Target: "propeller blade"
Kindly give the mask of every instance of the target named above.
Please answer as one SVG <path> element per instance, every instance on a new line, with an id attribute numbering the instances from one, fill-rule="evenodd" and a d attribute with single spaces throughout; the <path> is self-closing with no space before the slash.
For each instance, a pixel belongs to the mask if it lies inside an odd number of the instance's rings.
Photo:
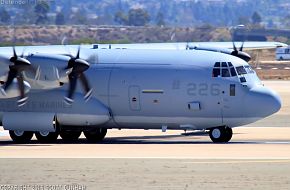
<path id="1" fill-rule="evenodd" d="M 17 54 L 16 51 L 15 46 L 13 46 L 13 57 L 17 58 Z"/>
<path id="2" fill-rule="evenodd" d="M 234 41 L 233 42 L 233 48 L 236 53 L 238 51 Z"/>
<path id="3" fill-rule="evenodd" d="M 25 52 L 27 48 L 28 47 L 23 47 L 22 52 L 20 56 L 22 59 L 24 56 Z"/>
<path id="4" fill-rule="evenodd" d="M 80 79 L 82 85 L 86 94 L 85 94 L 84 98 L 87 102 L 88 101 L 92 94 L 92 90 L 86 77 L 84 74 L 85 71 L 89 69 L 90 65 L 87 61 L 80 58 L 81 45 L 78 48 L 76 57 L 71 56 L 71 58 L 68 62 L 66 67 L 63 69 L 66 70 L 71 69 L 70 72 L 65 72 L 68 74 L 69 78 L 69 86 L 68 93 L 67 97 L 64 98 L 66 103 L 68 104 L 72 104 L 73 102 L 73 96 L 75 92 L 77 84 L 77 80 Z"/>
<path id="5" fill-rule="evenodd" d="M 15 78 L 16 78 L 18 73 L 16 69 L 14 67 L 16 66 L 9 66 L 10 69 L 8 75 L 6 83 L 4 84 L 4 88 L 2 88 L 6 91 L 8 90 L 12 83 L 14 79 Z"/>
<path id="6" fill-rule="evenodd" d="M 243 41 L 241 46 L 239 50 L 239 51 L 243 51 L 244 41 Z"/>
<path id="7" fill-rule="evenodd" d="M 92 94 L 92 88 L 90 86 L 86 76 L 84 75 L 86 74 L 81 73 L 80 76 L 80 80 L 84 89 L 86 94 L 85 95 L 84 97 L 85 101 L 88 101 L 90 98 Z"/>
<path id="8" fill-rule="evenodd" d="M 80 58 L 80 54 L 81 46 L 79 46 L 78 49 L 78 51 L 75 59 L 79 59 Z"/>
<path id="9" fill-rule="evenodd" d="M 76 89 L 77 83 L 77 76 L 71 73 L 69 76 L 69 88 L 67 97 L 65 97 L 65 102 L 68 104 L 72 104 L 73 102 L 73 96 Z"/>
<path id="10" fill-rule="evenodd" d="M 18 102 L 18 106 L 20 107 L 24 105 L 25 105 L 26 101 L 27 101 L 28 97 L 25 96 L 25 88 L 23 76 L 22 74 L 17 77 L 19 91 L 20 93 L 20 97 L 18 101 L 16 102 Z"/>

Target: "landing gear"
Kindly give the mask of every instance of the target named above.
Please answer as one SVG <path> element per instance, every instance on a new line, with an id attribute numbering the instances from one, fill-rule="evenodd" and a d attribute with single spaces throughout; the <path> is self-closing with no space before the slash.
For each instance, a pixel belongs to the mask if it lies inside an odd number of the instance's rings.
<path id="1" fill-rule="evenodd" d="M 92 130 L 84 131 L 84 134 L 88 141 L 91 142 L 99 142 L 103 140 L 107 133 L 107 129 L 105 128 L 99 128 Z"/>
<path id="2" fill-rule="evenodd" d="M 42 131 L 44 132 L 36 132 L 35 135 L 37 139 L 40 143 L 55 143 L 59 135 L 59 131 L 53 132 L 48 132 Z"/>
<path id="3" fill-rule="evenodd" d="M 61 130 L 60 133 L 61 138 L 66 142 L 74 142 L 78 140 L 82 132 L 83 131 L 67 130 Z"/>
<path id="4" fill-rule="evenodd" d="M 210 135 L 211 140 L 215 143 L 222 143 L 229 142 L 231 140 L 233 132 L 231 128 L 227 127 L 216 127 L 218 128 L 214 128 L 210 129 L 209 135 Z"/>
<path id="5" fill-rule="evenodd" d="M 9 133 L 12 140 L 16 143 L 27 143 L 31 141 L 29 140 L 31 140 L 33 136 L 33 132 L 23 131 L 18 131 L 18 130 L 16 131 L 10 130 Z"/>

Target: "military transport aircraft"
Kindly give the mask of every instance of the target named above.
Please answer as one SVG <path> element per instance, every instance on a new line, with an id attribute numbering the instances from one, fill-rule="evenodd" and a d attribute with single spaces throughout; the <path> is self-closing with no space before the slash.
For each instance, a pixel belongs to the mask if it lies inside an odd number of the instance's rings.
<path id="1" fill-rule="evenodd" d="M 95 142 L 103 140 L 108 129 L 159 129 L 164 131 L 168 129 L 181 130 L 209 130 L 210 139 L 214 142 L 229 142 L 232 136 L 232 128 L 251 123 L 275 113 L 281 108 L 281 99 L 275 92 L 264 86 L 248 63 L 249 57 L 242 51 L 243 47 L 247 48 L 246 43 L 239 49 L 234 46 L 231 51 L 225 51 L 227 47 L 199 46 L 186 43 L 182 48 L 163 48 L 167 45 L 157 48 L 141 48 L 142 44 L 128 45 L 103 45 L 65 46 L 52 46 L 6 47 L 0 48 L 0 80 L 3 84 L 0 95 L 0 116 L 4 129 L 9 131 L 11 138 L 18 143 L 28 143 L 32 138 L 34 134 L 39 141 L 45 143 L 54 142 L 60 135 L 64 141 L 76 141 L 82 132 L 89 141 Z M 76 85 L 79 80 L 80 85 Z"/>

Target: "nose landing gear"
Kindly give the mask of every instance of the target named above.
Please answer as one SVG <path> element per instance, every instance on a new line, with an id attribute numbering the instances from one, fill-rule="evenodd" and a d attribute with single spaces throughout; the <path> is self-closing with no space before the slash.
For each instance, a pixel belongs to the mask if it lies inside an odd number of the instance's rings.
<path id="1" fill-rule="evenodd" d="M 218 127 L 210 129 L 209 135 L 210 135 L 211 140 L 215 143 L 225 143 L 230 141 L 232 137 L 233 133 L 232 129 L 229 127 L 221 126 L 223 127 Z"/>

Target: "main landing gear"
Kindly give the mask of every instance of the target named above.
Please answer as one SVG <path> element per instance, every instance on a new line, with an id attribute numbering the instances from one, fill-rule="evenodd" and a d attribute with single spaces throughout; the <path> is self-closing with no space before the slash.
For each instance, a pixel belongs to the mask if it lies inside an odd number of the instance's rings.
<path id="1" fill-rule="evenodd" d="M 84 134 L 86 138 L 89 142 L 99 142 L 103 140 L 107 133 L 107 129 L 105 128 L 99 128 L 92 130 L 84 131 Z"/>
<path id="2" fill-rule="evenodd" d="M 107 133 L 107 129 L 105 128 L 95 128 L 97 129 L 83 130 L 85 131 L 77 130 L 59 130 L 59 129 L 55 132 L 44 132 L 46 131 L 38 132 L 19 131 L 15 131 L 11 130 L 9 132 L 10 136 L 15 143 L 19 143 L 23 144 L 28 143 L 30 142 L 34 134 L 35 134 L 36 137 L 39 143 L 55 143 L 60 135 L 61 139 L 65 142 L 70 143 L 76 142 L 79 138 L 83 131 L 86 138 L 89 142 L 98 142 L 102 141 L 105 137 Z"/>
<path id="3" fill-rule="evenodd" d="M 31 141 L 29 140 L 31 140 L 33 136 L 33 132 L 23 131 L 9 131 L 10 136 L 12 140 L 16 143 L 27 143 Z"/>
<path id="4" fill-rule="evenodd" d="M 230 141 L 232 137 L 233 133 L 232 129 L 229 127 L 221 126 L 223 127 L 218 127 L 210 129 L 209 135 L 210 135 L 211 140 L 215 143 L 225 143 Z"/>
<path id="5" fill-rule="evenodd" d="M 65 130 L 61 130 L 60 133 L 60 135 L 63 141 L 71 143 L 69 142 L 76 142 L 79 138 L 82 132 L 83 131 Z"/>
<path id="6" fill-rule="evenodd" d="M 58 138 L 59 134 L 59 133 L 58 129 L 56 132 L 46 132 L 44 131 L 40 132 L 36 132 L 35 135 L 37 139 L 40 143 L 55 143 Z"/>

